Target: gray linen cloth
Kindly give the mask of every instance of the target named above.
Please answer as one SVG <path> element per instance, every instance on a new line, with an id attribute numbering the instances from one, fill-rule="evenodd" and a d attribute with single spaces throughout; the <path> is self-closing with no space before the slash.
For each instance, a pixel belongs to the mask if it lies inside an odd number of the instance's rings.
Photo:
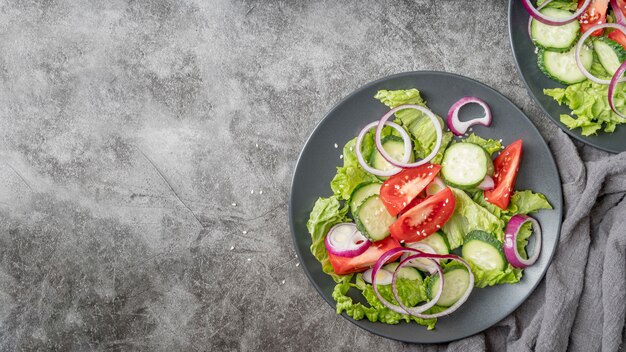
<path id="1" fill-rule="evenodd" d="M 507 350 L 513 351 L 622 351 L 626 305 L 626 153 L 608 156 L 604 153 L 585 148 L 590 154 L 586 163 L 582 161 L 572 141 L 563 132 L 557 131 L 548 142 L 557 162 L 562 180 L 565 209 L 560 241 L 555 255 L 542 283 L 529 299 L 514 313 L 484 333 L 447 345 L 447 351 Z"/>

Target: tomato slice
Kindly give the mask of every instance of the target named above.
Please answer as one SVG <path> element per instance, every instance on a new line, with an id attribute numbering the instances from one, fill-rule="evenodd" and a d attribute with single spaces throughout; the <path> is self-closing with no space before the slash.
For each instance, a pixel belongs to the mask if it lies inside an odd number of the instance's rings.
<path id="1" fill-rule="evenodd" d="M 618 31 L 617 29 L 612 31 L 608 34 L 608 38 L 620 44 L 625 50 L 626 48 L 626 35 L 619 30 Z"/>
<path id="2" fill-rule="evenodd" d="M 492 190 L 483 192 L 485 200 L 503 209 L 507 209 L 510 201 L 510 196 L 515 184 L 516 179 L 521 159 L 522 151 L 522 140 L 521 139 L 512 143 L 504 149 L 494 161 L 494 174 L 495 188 Z"/>
<path id="3" fill-rule="evenodd" d="M 454 211 L 456 203 L 454 196 L 450 188 L 446 187 L 445 189 L 427 198 L 400 216 L 390 227 L 391 236 L 401 241 L 409 242 L 413 242 L 421 240 L 431 235 L 441 228 L 441 226 L 447 222 L 452 215 Z"/>
<path id="4" fill-rule="evenodd" d="M 427 199 L 420 196 L 418 196 L 411 201 L 398 215 L 399 216 L 401 216 L 408 211 L 425 200 Z"/>
<path id="5" fill-rule="evenodd" d="M 358 256 L 350 258 L 338 256 L 328 252 L 330 262 L 336 274 L 341 275 L 364 271 L 374 266 L 377 261 L 383 254 L 392 249 L 401 247 L 400 243 L 395 239 L 391 237 L 384 238 L 386 239 L 375 242 L 364 252 Z M 402 254 L 398 252 L 398 255 L 391 258 L 388 262 L 394 261 Z"/>
<path id="6" fill-rule="evenodd" d="M 581 32 L 584 33 L 590 28 L 598 24 L 606 23 L 606 15 L 608 8 L 609 0 L 593 0 L 586 10 L 586 11 L 579 16 L 579 20 L 581 28 Z M 595 30 L 591 35 L 594 36 L 599 36 L 603 34 L 603 29 Z M 578 0 L 578 8 L 581 7 L 585 0 Z"/>
<path id="7" fill-rule="evenodd" d="M 419 195 L 436 176 L 441 169 L 440 165 L 427 163 L 415 168 L 405 169 L 399 173 L 388 178 L 381 187 L 380 193 L 380 197 L 388 212 L 394 217 L 403 210 L 415 197 Z"/>

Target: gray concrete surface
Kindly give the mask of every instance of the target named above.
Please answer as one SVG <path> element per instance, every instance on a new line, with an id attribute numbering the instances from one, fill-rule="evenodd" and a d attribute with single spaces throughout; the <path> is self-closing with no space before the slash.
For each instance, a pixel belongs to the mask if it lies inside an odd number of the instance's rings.
<path id="1" fill-rule="evenodd" d="M 336 315 L 311 286 L 297 262 L 289 233 L 287 209 L 291 174 L 301 146 L 326 111 L 349 92 L 372 80 L 398 72 L 427 69 L 460 73 L 495 87 L 525 110 L 545 134 L 556 129 L 533 105 L 516 72 L 508 41 L 505 1 L 205 1 L 8 1 L 0 2 L 0 288 L 0 350 L 148 350 L 152 351 L 319 350 L 421 350 L 424 346 L 411 346 L 373 336 Z"/>

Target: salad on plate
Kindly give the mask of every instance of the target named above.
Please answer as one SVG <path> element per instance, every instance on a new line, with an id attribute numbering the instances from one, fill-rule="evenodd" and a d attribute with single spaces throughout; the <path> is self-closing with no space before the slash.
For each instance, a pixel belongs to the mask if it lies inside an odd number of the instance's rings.
<path id="1" fill-rule="evenodd" d="M 615 131 L 618 124 L 626 123 L 626 90 L 624 73 L 626 68 L 626 0 L 538 0 L 535 6 L 531 0 L 522 0 L 524 6 L 530 15 L 528 26 L 529 35 L 536 47 L 537 60 L 540 70 L 548 77 L 566 86 L 562 88 L 544 89 L 544 94 L 553 98 L 559 105 L 566 104 L 572 111 L 571 115 L 561 113 L 560 121 L 570 129 L 580 129 L 581 134 L 585 136 L 596 134 L 600 130 L 610 133 Z"/>
<path id="2" fill-rule="evenodd" d="M 337 314 L 344 312 L 355 320 L 365 319 L 388 324 L 415 322 L 433 330 L 438 318 L 451 314 L 466 302 L 475 288 L 520 282 L 525 268 L 537 261 L 541 247 L 541 225 L 528 214 L 552 207 L 544 195 L 528 190 L 515 190 L 515 184 L 522 157 L 523 143 L 521 139 L 504 146 L 500 140 L 482 138 L 472 132 L 472 125 L 490 126 L 492 117 L 488 103 L 476 97 L 463 97 L 449 108 L 446 130 L 441 118 L 429 110 L 417 89 L 402 90 L 381 90 L 374 97 L 391 109 L 381 119 L 365 125 L 359 134 L 345 144 L 341 158 L 343 163 L 330 183 L 333 195 L 316 201 L 306 225 L 312 238 L 311 252 L 320 263 L 324 272 L 332 277 L 336 283 L 332 296 L 335 301 Z M 469 104 L 477 104 L 484 112 L 484 116 L 467 121 L 459 118 L 460 109 Z"/>

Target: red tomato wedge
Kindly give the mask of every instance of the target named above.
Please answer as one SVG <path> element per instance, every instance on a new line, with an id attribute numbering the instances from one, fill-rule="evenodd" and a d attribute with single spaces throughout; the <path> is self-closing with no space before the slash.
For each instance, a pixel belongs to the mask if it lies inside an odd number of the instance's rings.
<path id="1" fill-rule="evenodd" d="M 579 16 L 579 20 L 581 28 L 581 33 L 586 32 L 590 28 L 598 24 L 606 23 L 606 16 L 608 8 L 609 0 L 593 0 L 586 10 L 586 11 Z M 603 29 L 595 30 L 591 35 L 594 36 L 599 36 L 603 34 Z M 580 8 L 584 2 L 584 0 L 578 0 L 578 7 Z"/>
<path id="2" fill-rule="evenodd" d="M 398 215 L 399 216 L 401 216 L 408 211 L 425 200 L 427 199 L 422 197 L 418 196 L 411 201 Z"/>
<path id="3" fill-rule="evenodd" d="M 397 174 L 388 178 L 381 187 L 380 194 L 380 198 L 389 213 L 394 217 L 401 212 L 415 197 L 419 195 L 436 176 L 441 169 L 440 165 L 427 163 L 415 168 L 405 169 Z"/>
<path id="4" fill-rule="evenodd" d="M 484 196 L 485 200 L 503 209 L 507 209 L 510 201 L 510 196 L 514 187 L 521 159 L 522 151 L 522 140 L 520 139 L 512 143 L 503 150 L 494 161 L 494 175 L 495 187 L 493 190 L 485 191 Z"/>
<path id="5" fill-rule="evenodd" d="M 364 252 L 358 256 L 349 258 L 337 256 L 331 253 L 328 253 L 330 262 L 336 274 L 343 275 L 364 271 L 372 267 L 383 254 L 392 249 L 401 247 L 400 243 L 395 239 L 391 237 L 384 238 L 385 239 L 375 242 Z M 398 255 L 391 258 L 389 262 L 395 261 L 401 254 L 400 252 Z"/>
<path id="6" fill-rule="evenodd" d="M 398 218 L 390 227 L 391 236 L 401 241 L 410 242 L 415 242 L 424 239 L 437 231 L 447 222 L 454 212 L 456 203 L 454 196 L 450 188 L 446 187 L 445 189 L 427 198 L 407 211 Z"/>
<path id="7" fill-rule="evenodd" d="M 612 31 L 608 34 L 608 38 L 620 44 L 625 50 L 626 48 L 626 35 L 619 30 L 618 31 L 617 29 Z"/>

